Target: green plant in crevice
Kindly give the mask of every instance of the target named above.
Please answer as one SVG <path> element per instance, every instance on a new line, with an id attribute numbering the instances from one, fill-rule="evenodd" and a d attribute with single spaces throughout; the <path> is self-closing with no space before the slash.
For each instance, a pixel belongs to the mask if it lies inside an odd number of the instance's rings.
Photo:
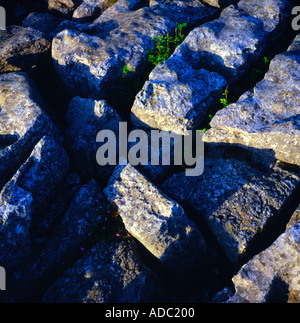
<path id="1" fill-rule="evenodd" d="M 206 127 L 202 129 L 201 129 L 204 133 L 210 128 L 210 124 L 213 117 L 214 116 L 210 114 L 208 115 L 209 121 L 207 127 Z"/>
<path id="2" fill-rule="evenodd" d="M 123 75 L 123 77 L 126 77 L 128 73 L 130 70 L 127 64 L 123 67 L 122 71 Z"/>
<path id="3" fill-rule="evenodd" d="M 152 64 L 156 66 L 163 61 L 167 59 L 171 56 L 171 54 L 180 43 L 184 40 L 185 36 L 182 32 L 183 30 L 187 25 L 187 23 L 179 24 L 181 23 L 176 23 L 177 27 L 175 31 L 174 37 L 170 36 L 168 33 L 166 37 L 161 36 L 150 38 L 156 42 L 155 48 L 148 51 L 149 56 L 148 57 L 148 61 L 152 63 Z"/>
<path id="4" fill-rule="evenodd" d="M 226 107 L 231 104 L 228 101 L 228 96 L 229 90 L 228 92 L 228 87 L 226 87 L 226 88 L 222 94 L 222 96 L 224 97 L 220 98 L 220 103 L 224 106 L 222 107 Z"/>

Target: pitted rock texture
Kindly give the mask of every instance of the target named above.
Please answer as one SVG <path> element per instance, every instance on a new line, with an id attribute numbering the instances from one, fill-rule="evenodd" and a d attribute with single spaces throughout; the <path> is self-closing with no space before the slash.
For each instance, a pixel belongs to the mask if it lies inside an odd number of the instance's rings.
<path id="1" fill-rule="evenodd" d="M 37 214 L 41 214 L 42 210 L 46 208 L 53 195 L 56 188 L 61 183 L 69 168 L 69 159 L 62 146 L 45 136 L 38 143 L 34 148 L 31 155 L 12 178 L 4 187 L 0 193 L 0 213 L 1 225 L 0 230 L 1 248 L 6 251 L 1 254 L 0 262 L 8 269 L 15 269 L 22 264 L 29 255 L 31 251 L 30 230 Z"/>
<path id="2" fill-rule="evenodd" d="M 43 63 L 46 55 L 50 53 L 50 49 L 51 45 L 49 41 L 43 33 L 37 30 L 27 27 L 27 28 L 19 26 L 8 26 L 6 31 L 1 31 L 0 36 L 0 41 L 1 45 L 0 52 L 0 71 L 4 72 L 21 71 L 19 70 L 29 69 L 34 65 Z"/>
<path id="3" fill-rule="evenodd" d="M 9 73 L 0 75 L 0 103 L 1 107 L 0 114 L 0 147 L 1 151 L 0 158 L 0 188 L 5 182 L 11 173 L 15 172 L 18 166 L 27 159 L 36 143 L 45 135 L 50 135 L 61 142 L 62 138 L 58 129 L 53 123 L 45 111 L 45 105 L 38 92 L 37 89 L 26 73 L 20 72 L 16 73 Z"/>
<path id="4" fill-rule="evenodd" d="M 110 243 L 102 241 L 96 245 L 62 276 L 56 282 L 47 292 L 44 296 L 43 301 L 59 303 L 65 302 L 72 303 L 102 303 L 119 302 L 123 303 L 142 302 L 146 302 L 151 298 L 151 294 L 155 293 L 155 288 L 160 288 L 155 285 L 155 274 L 141 264 L 134 251 L 134 243 L 130 242 Z"/>
<path id="5" fill-rule="evenodd" d="M 118 207 L 126 229 L 138 240 L 173 273 L 178 277 L 182 275 L 191 266 L 200 264 L 204 266 L 207 259 L 205 242 L 201 234 L 191 220 L 189 220 L 184 211 L 180 205 L 163 194 L 151 183 L 130 165 L 125 166 L 117 166 L 105 190 L 108 199 L 113 201 Z M 134 205 L 136 211 L 132 214 L 130 211 Z"/>
<path id="6" fill-rule="evenodd" d="M 201 177 L 186 177 L 184 173 L 176 174 L 165 182 L 162 186 L 162 190 L 176 200 L 182 203 L 187 209 L 192 208 L 209 226 L 229 258 L 234 263 L 238 262 L 240 257 L 245 255 L 249 246 L 258 235 L 263 234 L 264 228 L 280 215 L 280 211 L 283 206 L 300 186 L 300 178 L 298 173 L 294 174 L 284 171 L 277 167 L 269 174 L 264 174 L 250 167 L 248 163 L 240 162 L 230 159 L 206 159 L 205 170 Z"/>
<path id="7" fill-rule="evenodd" d="M 197 28 L 193 29 L 171 57 L 153 70 L 143 88 L 137 96 L 132 109 L 132 122 L 137 126 L 142 126 L 184 134 L 188 129 L 196 128 L 204 120 L 208 113 L 208 108 L 219 100 L 226 85 L 239 81 L 252 65 L 262 54 L 265 48 L 272 42 L 274 33 L 279 37 L 284 37 L 283 31 L 286 26 L 285 20 L 281 20 L 280 16 L 290 16 L 290 4 L 284 1 L 262 0 L 264 1 L 255 1 L 249 5 L 249 1 L 241 1 L 235 6 L 230 6 L 221 13 L 220 18 L 206 23 Z M 268 16 L 264 15 L 266 6 L 268 10 Z"/>
<path id="8" fill-rule="evenodd" d="M 227 84 L 226 80 L 219 74 L 202 69 L 195 70 L 183 61 L 175 58 L 167 60 L 156 67 L 149 76 L 150 80 L 145 83 L 143 89 L 137 95 L 131 111 L 131 118 L 133 123 L 136 127 L 158 129 L 165 131 L 171 131 L 177 134 L 186 135 L 188 130 L 196 129 L 197 127 L 207 114 L 209 106 L 217 102 L 224 91 Z"/>
<path id="9" fill-rule="evenodd" d="M 299 108 L 300 84 L 298 76 L 300 72 L 300 51 L 294 50 L 292 45 L 290 50 L 282 54 L 277 55 L 270 63 L 270 67 L 263 80 L 256 85 L 254 89 L 242 95 L 238 102 L 227 107 L 217 113 L 211 122 L 211 129 L 204 135 L 204 140 L 208 142 L 222 142 L 231 143 L 262 149 L 270 149 L 275 152 L 275 157 L 284 162 L 300 166 L 300 131 Z"/>
<path id="10" fill-rule="evenodd" d="M 75 19 L 80 22 L 84 22 L 91 21 L 98 17 L 107 9 L 115 3 L 115 0 L 84 0 L 82 4 L 73 12 L 73 19 Z"/>
<path id="11" fill-rule="evenodd" d="M 86 29 L 88 33 L 71 30 L 64 30 L 53 39 L 52 48 L 52 56 L 57 70 L 64 83 L 70 92 L 84 97 L 87 96 L 105 99 L 116 89 L 121 78 L 123 66 L 128 64 L 132 77 L 136 78 L 142 74 L 148 51 L 154 45 L 150 38 L 174 32 L 177 21 L 184 20 L 192 25 L 210 17 L 215 14 L 215 10 L 206 7 L 199 3 L 195 8 L 192 1 L 185 3 L 174 4 L 166 2 L 166 4 L 156 5 L 139 9 L 131 8 L 124 12 L 120 11 L 116 16 L 114 6 L 108 9 L 90 26 Z"/>
<path id="12" fill-rule="evenodd" d="M 268 248 L 260 253 L 242 267 L 238 273 L 233 277 L 236 293 L 226 302 L 231 303 L 263 303 L 267 302 L 282 303 L 286 302 L 293 303 L 300 303 L 300 284 L 299 280 L 300 266 L 300 223 L 298 222 L 284 233 Z"/>

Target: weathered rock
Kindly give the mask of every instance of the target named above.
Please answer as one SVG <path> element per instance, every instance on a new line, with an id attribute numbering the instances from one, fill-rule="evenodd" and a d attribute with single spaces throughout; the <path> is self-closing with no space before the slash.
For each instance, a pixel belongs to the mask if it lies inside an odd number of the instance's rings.
<path id="1" fill-rule="evenodd" d="M 76 164 L 77 170 L 80 175 L 85 178 L 90 178 L 93 176 L 108 179 L 112 174 L 114 167 L 113 165 L 99 166 L 96 161 L 96 153 L 101 143 L 96 143 L 96 137 L 98 132 L 102 130 L 108 130 L 113 131 L 118 142 L 119 130 L 119 123 L 121 120 L 119 116 L 114 109 L 109 106 L 105 100 L 95 101 L 91 99 L 85 99 L 76 97 L 72 99 L 69 105 L 66 117 L 68 125 L 66 131 L 66 144 Z"/>
<path id="2" fill-rule="evenodd" d="M 11 270 L 15 269 L 29 256 L 31 243 L 30 236 L 30 230 L 35 220 L 35 217 L 41 216 L 50 199 L 54 195 L 56 187 L 61 183 L 68 170 L 69 164 L 69 160 L 62 146 L 58 144 L 46 135 L 35 147 L 27 161 L 21 167 L 9 182 L 5 185 L 0 194 L 0 231 L 1 251 L 0 260 L 7 270 Z"/>
<path id="3" fill-rule="evenodd" d="M 23 27 L 29 27 L 38 30 L 43 33 L 47 36 L 51 38 L 54 36 L 54 31 L 58 25 L 62 22 L 62 18 L 57 17 L 47 13 L 32 12 L 24 19 L 22 23 Z"/>
<path id="4" fill-rule="evenodd" d="M 184 173 L 174 175 L 161 186 L 162 190 L 180 203 L 187 209 L 201 217 L 208 225 L 232 263 L 237 264 L 242 258 L 246 256 L 250 246 L 259 237 L 263 239 L 263 235 L 267 235 L 267 228 L 272 226 L 272 223 L 277 223 L 279 216 L 283 216 L 285 206 L 297 193 L 296 189 L 299 188 L 300 180 L 299 174 L 287 172 L 277 167 L 265 174 L 252 167 L 247 163 L 231 159 L 206 159 L 203 174 L 199 177 L 186 177 Z"/>
<path id="5" fill-rule="evenodd" d="M 200 272 L 207 262 L 206 247 L 203 237 L 192 221 L 188 218 L 180 205 L 176 202 L 163 194 L 151 183 L 129 164 L 126 166 L 117 166 L 108 184 L 108 186 L 104 191 L 108 199 L 113 201 L 118 208 L 126 229 L 138 240 L 176 276 L 181 279 L 187 279 L 189 271 L 196 265 Z"/>
<path id="6" fill-rule="evenodd" d="M 9 73 L 0 75 L 0 104 L 1 108 L 0 113 L 0 188 L 12 176 L 20 165 L 27 159 L 36 143 L 45 135 L 49 134 L 57 140 L 61 140 L 59 131 L 49 118 L 44 110 L 45 106 L 38 93 L 34 85 L 27 75 L 23 73 Z"/>
<path id="7" fill-rule="evenodd" d="M 81 185 L 80 178 L 78 174 L 70 173 L 65 178 L 63 182 L 55 189 L 56 196 L 51 200 L 51 204 L 47 208 L 43 217 L 36 218 L 34 222 L 31 226 L 31 238 L 33 247 L 36 248 L 47 240 L 55 227 L 59 222 L 68 208 L 75 194 L 79 189 Z"/>
<path id="8" fill-rule="evenodd" d="M 105 99 L 114 93 L 123 77 L 122 70 L 126 63 L 130 70 L 128 82 L 134 82 L 144 71 L 148 50 L 152 48 L 155 43 L 150 38 L 175 32 L 176 22 L 185 21 L 191 26 L 204 20 L 214 15 L 216 10 L 212 8 L 207 8 L 198 1 L 196 8 L 194 0 L 183 3 L 163 4 L 139 9 L 131 11 L 125 8 L 125 12 L 115 9 L 119 1 L 115 5 L 106 10 L 91 26 L 86 28 L 88 34 L 72 30 L 64 30 L 53 39 L 52 50 L 52 55 L 57 70 L 66 87 L 72 94 L 84 97 L 91 97 Z"/>
<path id="9" fill-rule="evenodd" d="M 48 0 L 48 8 L 49 10 L 62 15 L 67 16 L 71 16 L 73 12 L 83 1 L 84 0 Z"/>
<path id="10" fill-rule="evenodd" d="M 276 158 L 284 162 L 300 166 L 300 135 L 299 102 L 300 92 L 299 88 L 300 84 L 298 76 L 300 72 L 300 58 L 299 51 L 291 51 L 278 55 L 271 61 L 269 70 L 262 81 L 257 84 L 253 90 L 247 92 L 241 96 L 237 103 L 229 106 L 222 110 L 218 111 L 211 122 L 211 128 L 205 134 L 203 140 L 207 142 L 214 142 L 231 143 L 241 145 L 245 147 L 252 147 L 260 149 L 269 149 L 274 151 Z"/>
<path id="11" fill-rule="evenodd" d="M 257 255 L 242 267 L 238 273 L 232 279 L 235 286 L 235 294 L 226 303 L 263 303 L 267 302 L 284 303 L 300 303 L 300 284 L 299 280 L 300 274 L 300 224 L 299 222 L 286 231 L 269 247 Z"/>
<path id="12" fill-rule="evenodd" d="M 283 33 L 285 27 L 289 27 L 289 19 L 292 7 L 290 0 L 253 0 L 249 1 L 247 0 L 243 0 L 238 2 L 238 8 L 244 11 L 251 16 L 255 18 L 260 20 L 263 24 L 263 29 L 269 33 L 273 33 L 273 36 L 278 37 L 282 36 L 282 31 Z"/>
<path id="13" fill-rule="evenodd" d="M 175 54 L 187 59 L 194 68 L 206 68 L 220 73 L 230 83 L 242 78 L 244 74 L 258 57 L 262 54 L 263 50 L 271 43 L 276 34 L 277 39 L 283 36 L 283 32 L 287 24 L 290 13 L 290 3 L 285 0 L 242 0 L 235 6 L 230 6 L 222 11 L 220 18 L 207 23 L 193 30 L 175 52 Z"/>
<path id="14" fill-rule="evenodd" d="M 73 19 L 76 19 L 77 21 L 84 22 L 91 21 L 98 17 L 108 8 L 116 2 L 115 0 L 84 0 L 82 4 L 73 12 Z"/>
<path id="15" fill-rule="evenodd" d="M 231 6 L 224 10 L 219 19 L 209 22 L 191 31 L 184 41 L 170 58 L 157 66 L 150 75 L 142 90 L 138 93 L 132 108 L 131 118 L 134 125 L 141 127 L 155 128 L 182 134 L 186 133 L 186 130 L 195 128 L 207 117 L 209 107 L 218 102 L 227 84 L 223 77 L 230 83 L 240 79 L 251 65 L 261 54 L 271 40 L 271 36 L 275 33 L 279 34 L 283 27 L 283 23 L 277 19 L 279 14 L 288 15 L 288 3 L 283 1 L 262 0 L 256 9 L 250 9 L 256 5 L 256 0 L 252 1 L 240 1 L 237 7 Z M 267 11 L 269 16 L 265 17 L 263 11 Z M 207 68 L 209 72 L 202 68 Z M 213 70 L 218 73 L 210 72 Z"/>
<path id="16" fill-rule="evenodd" d="M 37 30 L 31 28 L 27 28 L 19 26 L 8 26 L 6 31 L 1 31 L 0 36 L 0 41 L 1 45 L 0 52 L 0 72 L 7 72 L 25 70 L 30 70 L 35 65 L 40 64 L 47 58 L 50 51 L 51 44 L 44 34 Z"/>
<path id="17" fill-rule="evenodd" d="M 167 60 L 157 66 L 151 73 L 148 81 L 144 84 L 143 88 L 136 97 L 131 112 L 131 119 L 133 124 L 138 127 L 154 128 L 183 135 L 187 134 L 187 130 L 193 130 L 203 121 L 207 114 L 209 106 L 217 102 L 221 96 L 227 84 L 224 78 L 219 74 L 202 69 L 195 70 L 183 60 L 176 57 Z"/>
<path id="18" fill-rule="evenodd" d="M 62 303 L 66 302 L 87 303 L 109 303 L 114 302 L 121 303 L 146 302 L 153 301 L 153 292 L 158 288 L 155 283 L 156 276 L 139 261 L 134 252 L 134 241 L 114 242 L 107 242 L 102 240 L 96 245 L 74 265 L 66 271 L 66 273 L 53 284 L 44 296 L 42 302 L 55 302 Z"/>
<path id="19" fill-rule="evenodd" d="M 68 209 L 59 224 L 56 226 L 51 238 L 43 247 L 40 251 L 35 253 L 26 264 L 26 266 L 21 267 L 14 275 L 14 280 L 12 284 L 12 297 L 16 300 L 22 301 L 30 299 L 34 300 L 39 299 L 45 291 L 65 270 L 82 256 L 94 242 L 95 228 L 104 215 L 100 208 L 101 205 L 107 202 L 101 189 L 95 181 L 92 180 L 81 187 L 75 194 Z"/>
<path id="20" fill-rule="evenodd" d="M 300 34 L 298 34 L 295 38 L 294 40 L 288 49 L 288 51 L 293 51 L 300 50 Z"/>

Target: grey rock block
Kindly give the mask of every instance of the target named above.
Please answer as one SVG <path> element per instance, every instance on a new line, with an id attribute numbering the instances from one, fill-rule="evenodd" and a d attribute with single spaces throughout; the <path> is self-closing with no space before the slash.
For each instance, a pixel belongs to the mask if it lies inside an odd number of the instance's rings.
<path id="1" fill-rule="evenodd" d="M 187 3 L 164 4 L 141 8 L 126 6 L 122 7 L 123 0 L 120 5 L 116 4 L 108 9 L 92 24 L 85 28 L 86 32 L 71 30 L 64 30 L 53 39 L 52 48 L 52 56 L 57 70 L 66 87 L 72 94 L 87 97 L 106 99 L 118 88 L 118 83 L 123 78 L 122 70 L 125 64 L 129 65 L 130 73 L 130 82 L 135 80 L 143 74 L 149 49 L 153 48 L 154 43 L 150 38 L 174 32 L 177 21 L 185 21 L 191 26 L 213 16 L 217 11 L 212 8 L 207 8 L 199 2 L 196 8 L 191 0 Z"/>
<path id="2" fill-rule="evenodd" d="M 98 17 L 107 9 L 115 3 L 115 1 L 113 0 L 84 0 L 82 4 L 73 12 L 73 19 L 80 22 L 86 22 L 94 20 Z"/>
<path id="3" fill-rule="evenodd" d="M 149 76 L 149 80 L 144 85 L 142 90 L 137 94 L 131 112 L 131 119 L 133 124 L 137 127 L 149 128 L 170 131 L 177 134 L 184 135 L 188 134 L 187 130 L 194 130 L 205 118 L 208 112 L 208 108 L 219 100 L 227 84 L 224 78 L 220 74 L 201 69 L 196 70 L 189 66 L 182 57 L 173 56 L 156 67 Z"/>
<path id="4" fill-rule="evenodd" d="M 300 183 L 299 173 L 290 173 L 281 169 L 277 166 L 265 174 L 245 162 L 229 159 L 210 159 L 206 158 L 204 172 L 199 178 L 186 177 L 184 173 L 174 175 L 160 187 L 163 191 L 183 205 L 186 209 L 190 209 L 203 219 L 208 225 L 230 260 L 235 264 L 239 263 L 249 250 L 249 246 L 261 235 L 267 234 L 265 229 L 277 220 L 283 211 L 283 207 L 295 195 Z"/>
<path id="5" fill-rule="evenodd" d="M 96 143 L 96 137 L 98 132 L 102 130 L 108 130 L 113 131 L 118 141 L 119 131 L 119 123 L 121 119 L 115 110 L 109 106 L 105 100 L 96 101 L 96 100 L 75 97 L 70 102 L 66 116 L 67 125 L 66 132 L 66 141 L 67 149 L 69 150 L 77 168 L 77 172 L 84 178 L 88 178 L 95 177 L 108 179 L 111 175 L 115 166 L 111 165 L 101 166 L 96 163 L 96 153 L 101 143 Z"/>
<path id="6" fill-rule="evenodd" d="M 269 149 L 273 151 L 276 158 L 286 163 L 293 164 L 300 166 L 300 137 L 299 114 L 299 105 L 298 103 L 300 95 L 299 86 L 300 60 L 299 52 L 295 51 L 289 51 L 278 55 L 271 61 L 269 69 L 263 80 L 258 83 L 253 90 L 249 91 L 242 95 L 236 104 L 233 104 L 217 112 L 211 122 L 211 128 L 204 135 L 203 140 L 207 142 L 218 142 L 236 144 L 244 146 L 245 148 L 250 147 L 261 149 Z"/>
<path id="7" fill-rule="evenodd" d="M 8 26 L 6 31 L 1 31 L 0 38 L 1 45 L 0 52 L 0 72 L 9 72 L 25 70 L 30 70 L 35 65 L 42 63 L 50 52 L 51 43 L 49 41 L 43 33 L 35 29 L 29 27 L 13 26 Z"/>
<path id="8" fill-rule="evenodd" d="M 283 0 L 243 1 L 239 2 L 237 6 L 230 6 L 223 10 L 219 19 L 213 20 L 191 31 L 185 40 L 178 48 L 175 53 L 183 58 L 186 58 L 194 68 L 205 68 L 216 71 L 226 78 L 229 83 L 234 82 L 243 77 L 244 73 L 248 70 L 255 60 L 261 55 L 263 51 L 273 40 L 274 35 L 282 38 L 284 29 L 287 25 L 288 17 L 290 14 L 290 5 L 288 1 Z M 280 15 L 285 18 L 280 19 Z"/>
<path id="9" fill-rule="evenodd" d="M 42 302 L 71 303 L 106 303 L 115 302 L 120 303 L 145 302 L 154 301 L 152 297 L 153 292 L 157 287 L 155 281 L 156 276 L 139 261 L 134 251 L 134 242 L 127 241 L 121 242 L 107 242 L 102 240 L 98 243 L 85 255 L 80 259 L 70 268 L 48 289 L 43 298 Z"/>
<path id="10" fill-rule="evenodd" d="M 103 212 L 100 211 L 100 206 L 105 204 L 107 201 L 102 191 L 95 180 L 91 180 L 77 190 L 60 222 L 56 226 L 49 240 L 37 251 L 30 257 L 25 266 L 17 268 L 13 275 L 12 292 L 12 296 L 15 300 L 23 301 L 27 299 L 40 299 L 44 292 L 69 267 L 82 257 L 86 251 L 90 248 L 95 238 L 95 228 L 99 222 L 103 217 Z"/>
<path id="11" fill-rule="evenodd" d="M 200 232 L 192 221 L 188 218 L 180 205 L 176 202 L 163 194 L 151 183 L 129 164 L 126 166 L 117 166 L 109 182 L 107 187 L 104 191 L 108 199 L 112 201 L 118 208 L 126 229 L 138 240 L 176 276 L 181 279 L 188 279 L 188 274 L 195 265 L 200 272 L 207 263 L 206 245 Z"/>
<path id="12" fill-rule="evenodd" d="M 266 32 L 270 33 L 274 33 L 276 30 L 276 37 L 280 36 L 284 30 L 284 28 L 290 26 L 287 26 L 291 12 L 292 6 L 290 0 L 253 0 L 249 1 L 247 0 L 239 1 L 237 5 L 239 9 L 244 11 L 251 16 L 257 19 L 263 23 L 263 28 Z"/>
<path id="13" fill-rule="evenodd" d="M 281 303 L 300 303 L 300 284 L 299 280 L 300 274 L 300 261 L 299 257 L 300 251 L 300 223 L 298 222 L 278 237 L 271 246 L 257 255 L 242 267 L 236 275 L 232 278 L 235 288 L 235 293 L 226 303 L 264 303 L 268 302 Z"/>
<path id="14" fill-rule="evenodd" d="M 293 51 L 300 50 L 300 34 L 298 34 L 295 38 L 293 42 L 288 49 L 288 51 Z"/>
<path id="15" fill-rule="evenodd" d="M 8 270 L 14 270 L 25 261 L 31 251 L 31 243 L 30 230 L 34 222 L 36 217 L 41 216 L 52 197 L 54 196 L 56 187 L 62 182 L 69 168 L 69 160 L 62 146 L 49 137 L 44 136 L 35 147 L 27 161 L 21 167 L 9 182 L 5 185 L 0 194 L 0 234 L 1 248 L 3 251 L 0 256 L 1 262 Z"/>
<path id="16" fill-rule="evenodd" d="M 52 122 L 44 110 L 45 106 L 37 91 L 35 86 L 30 79 L 25 73 L 17 72 L 0 75 L 0 93 L 1 97 L 0 102 L 1 106 L 0 115 L 0 188 L 12 176 L 20 165 L 27 159 L 36 143 L 45 135 L 49 135 L 59 141 L 63 140 L 57 127 Z"/>
<path id="17" fill-rule="evenodd" d="M 84 0 L 48 0 L 48 9 L 63 16 L 71 16 L 73 12 L 83 1 Z"/>
<path id="18" fill-rule="evenodd" d="M 214 20 L 192 30 L 170 58 L 157 66 L 151 73 L 143 88 L 137 95 L 131 111 L 131 118 L 134 125 L 138 127 L 156 128 L 161 130 L 172 131 L 179 134 L 183 134 L 189 129 L 195 129 L 207 116 L 209 107 L 218 102 L 226 86 L 236 81 L 241 78 L 255 60 L 260 56 L 267 45 L 271 43 L 272 36 L 275 32 L 280 35 L 285 24 L 278 17 L 282 15 L 288 15 L 289 3 L 284 1 L 270 0 L 262 1 L 258 4 L 254 1 L 240 1 L 237 6 L 230 6 L 223 11 L 219 19 Z M 268 17 L 263 13 L 268 10 Z"/>

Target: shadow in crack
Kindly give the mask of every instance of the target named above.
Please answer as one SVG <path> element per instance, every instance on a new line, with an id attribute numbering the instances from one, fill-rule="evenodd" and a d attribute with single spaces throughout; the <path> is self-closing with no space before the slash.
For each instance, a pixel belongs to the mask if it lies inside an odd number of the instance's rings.
<path id="1" fill-rule="evenodd" d="M 267 295 L 266 296 L 266 303 L 287 303 L 288 299 L 289 287 L 290 286 L 279 277 L 274 277 L 271 283 L 270 289 Z"/>

